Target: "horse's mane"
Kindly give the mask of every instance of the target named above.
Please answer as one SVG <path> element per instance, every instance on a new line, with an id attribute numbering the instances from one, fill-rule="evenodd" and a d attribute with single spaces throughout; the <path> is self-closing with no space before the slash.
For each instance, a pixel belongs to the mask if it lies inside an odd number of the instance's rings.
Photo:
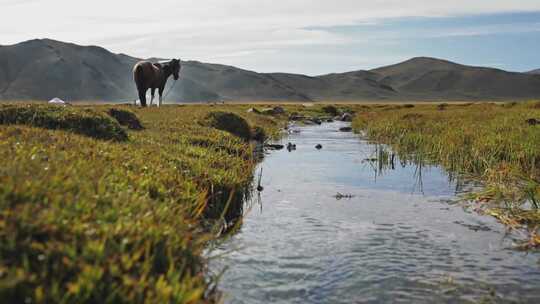
<path id="1" fill-rule="evenodd" d="M 168 67 L 171 65 L 171 61 L 160 61 L 153 64 L 153 65 L 159 68 L 163 68 Z"/>

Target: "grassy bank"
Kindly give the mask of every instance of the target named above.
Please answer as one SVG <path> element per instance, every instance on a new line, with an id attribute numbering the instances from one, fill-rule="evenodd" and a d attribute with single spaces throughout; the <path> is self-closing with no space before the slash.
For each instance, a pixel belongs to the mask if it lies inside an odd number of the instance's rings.
<path id="1" fill-rule="evenodd" d="M 247 106 L 170 106 L 148 109 L 108 106 L 68 107 L 64 108 L 17 104 L 0 106 L 0 216 L 0 300 L 11 303 L 189 303 L 211 301 L 211 282 L 204 275 L 205 262 L 201 255 L 207 241 L 216 235 L 209 228 L 217 222 L 232 220 L 241 212 L 241 199 L 248 193 L 255 164 L 249 139 L 233 135 L 237 130 L 220 131 L 221 115 L 210 112 L 231 112 L 239 126 L 243 137 L 269 135 L 279 130 L 280 124 L 270 117 L 246 113 Z"/>
<path id="2" fill-rule="evenodd" d="M 481 180 L 485 185 L 485 190 L 474 195 L 475 201 L 480 204 L 483 211 L 498 218 L 502 222 L 511 227 L 527 227 L 531 233 L 531 241 L 524 246 L 539 246 L 537 234 L 540 223 L 540 214 L 538 210 L 540 203 L 540 124 L 536 125 L 531 119 L 540 119 L 540 102 L 530 102 L 529 103 L 481 104 L 387 106 L 364 109 L 358 113 L 352 125 L 358 131 L 364 132 L 370 138 L 388 144 L 404 159 L 440 164 L 449 171 L 470 178 Z"/>

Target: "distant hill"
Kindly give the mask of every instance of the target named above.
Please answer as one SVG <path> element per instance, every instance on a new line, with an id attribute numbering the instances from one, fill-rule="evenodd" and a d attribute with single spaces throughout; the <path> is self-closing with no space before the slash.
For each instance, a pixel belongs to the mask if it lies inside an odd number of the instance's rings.
<path id="1" fill-rule="evenodd" d="M 132 89 L 130 85 L 130 70 L 136 59 L 125 55 L 115 55 L 102 48 L 93 46 L 86 47 L 50 40 L 32 40 L 10 46 L 0 46 L 0 99 L 48 99 L 56 96 L 72 100 L 77 99 L 89 100 L 112 99 L 125 98 L 125 92 Z"/>
<path id="2" fill-rule="evenodd" d="M 252 100 L 307 101 L 329 100 L 333 101 L 392 100 L 463 100 L 540 98 L 540 76 L 527 73 L 515 73 L 489 68 L 466 66 L 439 59 L 419 57 L 398 64 L 367 71 L 358 71 L 315 76 L 281 73 L 259 73 L 230 66 L 189 61 L 183 61 L 180 81 L 175 86 L 167 99 L 171 101 L 193 102 L 227 100 L 248 101 Z M 46 100 L 57 97 L 69 100 L 108 101 L 132 101 L 137 94 L 132 79 L 132 67 L 139 59 L 123 54 L 115 54 L 96 46 L 83 46 L 47 39 L 39 39 L 8 46 L 0 46 L 0 100 Z"/>
<path id="3" fill-rule="evenodd" d="M 412 98 L 426 99 L 426 98 L 472 100 L 479 99 L 502 99 L 515 98 L 522 99 L 540 97 L 540 77 L 521 73 L 509 72 L 492 68 L 466 66 L 443 60 L 423 57 L 419 57 L 398 64 L 371 70 L 375 74 L 379 75 L 378 81 L 392 87 L 402 95 Z"/>
<path id="4" fill-rule="evenodd" d="M 356 71 L 353 72 L 323 75 L 315 77 L 294 74 L 278 73 L 268 74 L 273 78 L 304 94 L 313 100 L 371 100 L 394 99 L 400 98 L 398 93 L 391 87 L 377 81 L 378 75 L 367 71 Z"/>
<path id="5" fill-rule="evenodd" d="M 46 100 L 57 97 L 69 100 L 108 101 L 133 101 L 137 96 L 132 76 L 132 67 L 140 59 L 121 54 L 114 54 L 102 48 L 94 46 L 83 46 L 46 39 L 32 40 L 9 46 L 0 46 L 0 100 Z M 193 102 L 202 101 L 212 101 L 225 99 L 244 100 L 268 99 L 283 100 L 309 100 L 309 98 L 287 86 L 274 80 L 269 76 L 228 66 L 202 63 L 194 61 L 182 62 L 181 80 L 169 95 L 168 100 Z M 167 87 L 173 83 L 170 79 Z"/>
<path id="6" fill-rule="evenodd" d="M 537 70 L 533 70 L 526 73 L 528 74 L 531 74 L 540 75 L 540 69 L 535 69 Z"/>

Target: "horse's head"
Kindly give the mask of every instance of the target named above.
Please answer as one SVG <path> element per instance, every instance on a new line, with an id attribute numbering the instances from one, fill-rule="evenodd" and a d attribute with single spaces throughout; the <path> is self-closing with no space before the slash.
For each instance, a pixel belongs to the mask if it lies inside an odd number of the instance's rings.
<path id="1" fill-rule="evenodd" d="M 171 70 L 171 72 L 174 78 L 174 80 L 178 80 L 179 76 L 179 73 L 181 69 L 180 59 L 172 59 L 169 64 L 169 66 Z"/>

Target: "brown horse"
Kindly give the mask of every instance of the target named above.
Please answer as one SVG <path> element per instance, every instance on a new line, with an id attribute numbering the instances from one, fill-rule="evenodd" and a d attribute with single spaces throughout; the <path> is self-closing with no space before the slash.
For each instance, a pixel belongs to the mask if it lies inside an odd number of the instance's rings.
<path id="1" fill-rule="evenodd" d="M 134 66 L 133 71 L 134 80 L 137 88 L 139 97 L 142 107 L 146 107 L 146 93 L 148 89 L 151 89 L 151 97 L 150 106 L 152 106 L 156 88 L 157 90 L 158 88 L 159 96 L 158 108 L 162 103 L 162 96 L 168 77 L 173 74 L 174 80 L 178 80 L 181 67 L 180 60 L 178 59 L 173 59 L 169 62 L 165 63 L 153 63 L 146 61 L 139 62 Z"/>

